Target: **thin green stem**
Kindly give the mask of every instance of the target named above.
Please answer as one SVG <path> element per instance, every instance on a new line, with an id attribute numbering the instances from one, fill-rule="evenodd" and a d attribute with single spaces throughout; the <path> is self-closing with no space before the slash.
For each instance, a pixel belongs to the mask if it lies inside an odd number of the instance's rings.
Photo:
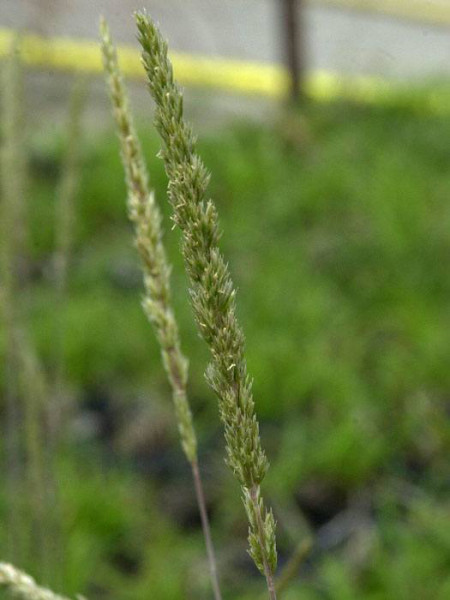
<path id="1" fill-rule="evenodd" d="M 219 585 L 215 554 L 211 534 L 209 520 L 207 513 L 205 497 L 201 477 L 197 460 L 193 460 L 191 465 L 197 501 L 199 509 L 209 564 L 210 576 L 213 588 L 214 598 L 217 600 L 221 600 L 221 593 Z"/>
<path id="2" fill-rule="evenodd" d="M 291 582 L 297 575 L 302 564 L 312 548 L 312 542 L 310 538 L 306 538 L 299 543 L 295 551 L 281 572 L 276 582 L 276 591 L 280 597 L 287 588 L 288 588 Z"/>
<path id="3" fill-rule="evenodd" d="M 6 420 L 7 476 L 8 502 L 7 512 L 8 516 L 7 536 L 9 553 L 13 560 L 24 560 L 27 550 L 29 535 L 24 507 L 26 496 L 23 492 L 24 466 L 21 458 L 23 441 L 20 434 L 21 410 L 18 374 L 19 370 L 19 355 L 16 330 L 18 316 L 17 299 L 19 295 L 19 278 L 18 274 L 20 262 L 23 257 L 24 235 L 23 221 L 24 203 L 24 176 L 25 170 L 23 112 L 23 84 L 20 57 L 20 40 L 15 38 L 2 70 L 1 111 L 2 137 L 0 163 L 1 172 L 0 241 L 0 276 L 2 285 L 1 304 L 5 335 L 5 378 Z"/>
<path id="4" fill-rule="evenodd" d="M 71 95 L 65 142 L 66 146 L 63 157 L 60 179 L 56 199 L 54 269 L 54 279 L 57 308 L 56 312 L 54 346 L 55 351 L 54 362 L 54 376 L 55 400 L 51 412 L 52 421 L 50 425 L 52 432 L 52 437 L 63 437 L 63 431 L 65 419 L 64 413 L 68 410 L 64 396 L 65 363 L 64 358 L 64 342 L 65 338 L 64 311 L 67 300 L 68 270 L 73 241 L 73 234 L 75 223 L 75 206 L 80 177 L 80 157 L 81 119 L 86 97 L 86 80 L 78 78 L 74 83 Z"/>

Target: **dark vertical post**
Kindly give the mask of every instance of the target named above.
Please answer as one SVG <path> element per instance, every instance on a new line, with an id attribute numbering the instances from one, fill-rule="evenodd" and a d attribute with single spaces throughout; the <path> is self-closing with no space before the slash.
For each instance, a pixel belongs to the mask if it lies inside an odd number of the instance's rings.
<path id="1" fill-rule="evenodd" d="M 279 0 L 281 3 L 281 14 L 284 55 L 284 60 L 290 76 L 290 85 L 289 98 L 294 103 L 298 103 L 303 99 L 304 93 L 303 85 L 304 65 L 304 57 L 303 53 L 304 41 L 302 22 L 303 6 L 303 0 Z"/>

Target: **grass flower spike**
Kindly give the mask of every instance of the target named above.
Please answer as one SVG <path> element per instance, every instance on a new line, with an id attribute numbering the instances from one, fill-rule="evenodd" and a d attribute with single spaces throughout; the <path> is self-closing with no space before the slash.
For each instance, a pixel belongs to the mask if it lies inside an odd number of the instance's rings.
<path id="1" fill-rule="evenodd" d="M 161 215 L 153 194 L 149 187 L 148 177 L 139 142 L 134 129 L 126 95 L 118 65 L 117 57 L 106 23 L 102 20 L 101 27 L 103 57 L 114 114 L 119 131 L 122 160 L 126 174 L 129 216 L 135 227 L 136 235 L 136 243 L 143 265 L 145 290 L 144 309 L 155 329 L 161 347 L 164 364 L 172 387 L 183 449 L 189 461 L 197 458 L 197 443 L 192 420 L 192 415 L 186 396 L 187 374 L 187 361 L 181 352 L 178 329 L 171 306 L 170 293 L 170 271 L 161 238 Z"/>
<path id="2" fill-rule="evenodd" d="M 58 595 L 48 589 L 38 586 L 34 579 L 11 564 L 0 562 L 0 586 L 8 590 L 15 596 L 24 600 L 68 600 L 66 597 Z"/>
<path id="3" fill-rule="evenodd" d="M 106 75 L 120 140 L 122 160 L 125 171 L 128 191 L 128 206 L 129 216 L 135 227 L 135 237 L 143 268 L 145 292 L 143 307 L 155 330 L 161 349 L 163 361 L 171 387 L 181 441 L 184 452 L 191 466 L 207 551 L 212 584 L 215 599 L 220 600 L 221 596 L 217 574 L 217 570 L 199 467 L 197 453 L 197 440 L 193 424 L 192 414 L 187 395 L 188 363 L 181 350 L 177 323 L 171 305 L 170 280 L 170 269 L 162 241 L 161 215 L 153 194 L 149 187 L 149 180 L 140 145 L 136 135 L 121 74 L 119 69 L 116 51 L 112 43 L 106 22 L 101 20 L 102 51 Z"/>
<path id="4" fill-rule="evenodd" d="M 207 380 L 218 396 L 221 418 L 224 424 L 228 464 L 242 486 L 243 498 L 249 521 L 249 551 L 256 565 L 266 578 L 270 599 L 276 598 L 273 573 L 276 567 L 275 521 L 272 512 L 264 507 L 260 486 L 268 467 L 268 462 L 260 441 L 259 426 L 255 414 L 251 379 L 248 374 L 244 351 L 244 337 L 235 315 L 235 292 L 228 267 L 218 247 L 220 233 L 215 205 L 206 195 L 210 176 L 196 150 L 196 143 L 192 130 L 183 117 L 183 96 L 174 80 L 172 66 L 168 57 L 168 48 L 159 31 L 145 13 L 137 13 L 136 18 L 142 50 L 142 61 L 148 76 L 149 88 L 156 105 L 155 124 L 162 138 L 163 146 L 161 153 L 169 180 L 169 198 L 174 211 L 173 219 L 183 233 L 183 254 L 190 281 L 190 295 L 198 327 L 212 354 L 212 360 L 207 370 Z"/>

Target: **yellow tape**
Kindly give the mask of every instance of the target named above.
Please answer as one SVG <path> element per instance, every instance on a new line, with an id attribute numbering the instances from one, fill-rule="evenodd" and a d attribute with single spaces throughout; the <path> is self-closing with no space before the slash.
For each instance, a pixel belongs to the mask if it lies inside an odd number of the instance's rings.
<path id="1" fill-rule="evenodd" d="M 327 5 L 342 8 L 346 8 L 360 11 L 381 13 L 396 17 L 427 23 L 439 25 L 450 25 L 450 4 L 449 0 L 309 0 L 309 3 L 316 5 Z"/>
<path id="2" fill-rule="evenodd" d="M 193 85 L 241 93 L 262 95 L 277 98 L 285 97 L 289 83 L 289 77 L 285 69 L 279 66 L 263 63 L 203 57 L 179 53 L 171 53 L 175 74 L 179 82 L 184 85 Z M 99 74 L 103 71 L 99 42 L 59 37 L 47 38 L 28 33 L 21 35 L 20 45 L 22 57 L 25 64 L 39 68 Z M 379 78 L 360 76 L 356 78 L 347 78 L 323 71 L 319 71 L 308 75 L 306 83 L 306 93 L 312 97 L 321 100 L 329 100 L 341 98 L 373 103 L 388 103 L 398 98 L 399 94 L 395 86 Z M 139 52 L 136 47 L 121 45 L 118 49 L 120 64 L 125 77 L 142 79 L 145 75 L 140 60 Z M 450 94 L 435 93 L 421 97 L 421 104 L 427 112 L 450 113 Z M 6 55 L 10 50 L 17 34 L 12 30 L 0 29 L 0 57 Z"/>
<path id="3" fill-rule="evenodd" d="M 171 57 L 177 78 L 183 85 L 198 85 L 241 92 L 262 94 L 270 96 L 280 96 L 287 90 L 288 78 L 283 68 L 268 64 L 196 56 L 173 52 Z M 98 42 L 93 41 L 60 37 L 46 38 L 33 34 L 22 34 L 21 39 L 21 52 L 24 63 L 32 66 L 67 71 L 81 71 L 94 74 L 102 72 L 102 61 Z M 121 67 L 125 76 L 133 78 L 143 78 L 144 73 L 137 47 L 120 45 L 118 50 Z M 0 29 L 0 56 L 7 54 L 17 33 L 10 30 Z"/>

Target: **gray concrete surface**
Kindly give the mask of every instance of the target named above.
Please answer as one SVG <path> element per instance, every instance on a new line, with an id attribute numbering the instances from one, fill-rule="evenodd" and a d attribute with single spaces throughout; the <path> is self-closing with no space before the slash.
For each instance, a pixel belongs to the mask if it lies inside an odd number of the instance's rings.
<path id="1" fill-rule="evenodd" d="M 116 40 L 136 45 L 132 12 L 144 5 L 151 14 L 157 18 L 173 49 L 197 54 L 281 63 L 282 50 L 277 0 L 0 0 L 0 27 L 24 28 L 49 36 L 72 36 L 97 39 L 99 14 L 106 15 Z M 307 60 L 310 70 L 321 69 L 344 74 L 375 74 L 388 78 L 410 80 L 445 76 L 450 77 L 450 29 L 405 22 L 384 16 L 316 6 L 305 10 Z M 278 104 L 267 98 L 239 96 L 216 91 L 191 88 L 184 92 L 189 117 L 197 129 L 221 126 L 231 120 L 252 118 L 265 121 L 276 118 Z M 28 116 L 35 128 L 45 127 L 46 136 L 50 125 L 57 127 L 66 116 L 68 98 L 73 78 L 50 70 L 29 73 L 27 80 Z M 89 103 L 85 116 L 87 131 L 95 135 L 98 130 L 111 125 L 110 108 L 103 81 L 92 81 Z M 129 87 L 135 112 L 139 116 L 148 117 L 152 105 L 143 83 L 132 82 Z"/>
<path id="2" fill-rule="evenodd" d="M 101 13 L 107 17 L 117 40 L 133 44 L 135 37 L 132 12 L 145 6 L 150 13 L 157 18 L 174 49 L 200 54 L 273 62 L 281 62 L 281 47 L 277 0 L 21 0 L 0 0 L 0 27 L 25 27 L 47 35 L 69 35 L 91 38 L 97 37 L 98 18 Z M 413 79 L 428 77 L 450 76 L 450 29 L 405 21 L 382 15 L 364 13 L 329 7 L 309 6 L 305 11 L 307 57 L 310 70 L 323 69 L 345 74 L 375 74 L 390 78 Z"/>

